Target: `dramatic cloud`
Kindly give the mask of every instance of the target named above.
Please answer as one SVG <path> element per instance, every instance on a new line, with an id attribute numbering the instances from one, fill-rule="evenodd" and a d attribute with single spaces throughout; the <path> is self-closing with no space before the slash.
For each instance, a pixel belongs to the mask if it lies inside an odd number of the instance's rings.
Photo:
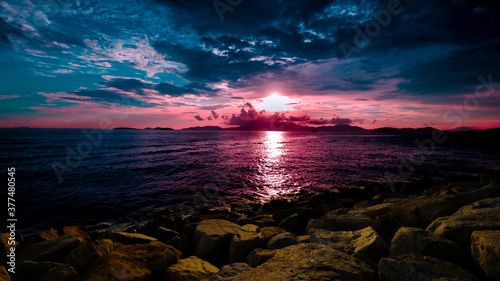
<path id="1" fill-rule="evenodd" d="M 290 122 L 294 124 L 327 125 L 362 125 L 368 127 L 383 126 L 410 127 L 432 124 L 442 129 L 457 126 L 482 127 L 500 126 L 500 70 L 497 65 L 500 60 L 500 2 L 464 0 L 442 1 L 420 1 L 400 0 L 397 9 L 388 9 L 388 0 L 316 1 L 297 0 L 241 1 L 220 1 L 232 7 L 226 10 L 214 8 L 214 1 L 162 0 L 59 1 L 56 6 L 46 1 L 0 1 L 0 49 L 3 55 L 1 67 L 3 83 L 0 92 L 2 117 L 0 125 L 8 127 L 26 125 L 75 127 L 72 123 L 84 124 L 89 118 L 107 118 L 112 104 L 127 104 L 137 110 L 137 114 L 128 116 L 128 123 L 149 127 L 164 126 L 165 122 L 176 129 L 193 125 L 201 119 L 211 125 L 232 126 L 254 123 Z M 290 100 L 285 104 L 276 104 L 270 107 L 287 112 L 261 112 L 248 105 L 242 109 L 240 104 L 248 102 L 257 107 L 275 92 Z M 478 99 L 478 105 L 465 119 L 459 108 L 447 115 L 448 110 L 461 106 L 477 94 L 488 98 Z M 451 116 L 460 116 L 462 124 L 455 124 Z M 32 116 L 29 122 L 22 124 L 25 115 Z M 352 52 L 346 56 L 347 44 Z"/>

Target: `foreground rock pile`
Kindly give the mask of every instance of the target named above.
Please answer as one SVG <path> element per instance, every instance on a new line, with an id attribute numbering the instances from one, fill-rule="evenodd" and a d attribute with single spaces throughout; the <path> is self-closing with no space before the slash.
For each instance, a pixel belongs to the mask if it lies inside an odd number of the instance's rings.
<path id="1" fill-rule="evenodd" d="M 122 232 L 90 230 L 81 226 L 68 226 L 58 230 L 47 230 L 27 239 L 18 234 L 16 273 L 9 275 L 5 267 L 0 267 L 0 280 L 27 281 L 124 281 L 241 280 L 378 280 L 383 281 L 420 280 L 500 280 L 500 186 L 496 181 L 480 188 L 476 185 L 431 188 L 423 194 L 406 197 L 401 194 L 383 193 L 368 200 L 338 200 L 318 199 L 292 203 L 274 202 L 261 207 L 258 211 L 232 212 L 205 212 L 187 219 L 175 214 L 162 215 L 145 225 L 134 227 Z M 7 235 L 2 235 L 0 249 L 7 248 Z"/>

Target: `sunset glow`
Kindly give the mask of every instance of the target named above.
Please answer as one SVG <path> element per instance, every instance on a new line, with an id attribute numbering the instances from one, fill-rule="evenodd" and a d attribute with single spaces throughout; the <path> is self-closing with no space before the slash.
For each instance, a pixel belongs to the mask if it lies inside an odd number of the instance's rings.
<path id="1" fill-rule="evenodd" d="M 264 101 L 256 106 L 259 107 L 257 108 L 271 112 L 282 111 L 288 111 L 291 100 L 289 98 L 282 96 L 277 93 L 274 93 L 269 96 L 262 99 Z"/>
<path id="2" fill-rule="evenodd" d="M 113 127 L 170 127 L 176 129 L 198 126 L 218 126 L 225 128 L 232 126 L 231 117 L 240 118 L 240 110 L 250 105 L 260 114 L 282 112 L 289 120 L 302 116 L 302 125 L 332 125 L 345 124 L 366 128 L 431 126 L 444 129 L 459 127 L 488 128 L 500 126 L 499 56 L 495 30 L 498 26 L 497 4 L 467 1 L 468 5 L 427 3 L 424 10 L 415 2 L 402 3 L 402 12 L 364 45 L 356 45 L 357 32 L 373 20 L 373 15 L 388 8 L 384 3 L 363 0 L 345 4 L 329 1 L 317 2 L 312 8 L 308 2 L 262 2 L 245 1 L 235 10 L 220 17 L 210 1 L 147 1 L 126 0 L 97 2 L 65 1 L 54 10 L 31 1 L 3 1 L 0 12 L 1 28 L 5 34 L 0 42 L 1 51 L 0 127 L 85 128 L 98 128 L 101 121 L 110 119 Z M 428 11 L 441 16 L 429 22 Z"/>

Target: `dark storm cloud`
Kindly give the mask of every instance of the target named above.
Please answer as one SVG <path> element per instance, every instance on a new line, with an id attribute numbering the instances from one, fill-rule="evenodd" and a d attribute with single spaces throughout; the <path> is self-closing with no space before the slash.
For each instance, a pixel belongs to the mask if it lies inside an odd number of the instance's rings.
<path id="1" fill-rule="evenodd" d="M 16 37 L 23 38 L 22 36 L 22 32 L 19 28 L 15 27 L 8 23 L 2 18 L 0 18 L 0 42 L 4 45 L 8 45 L 12 44 L 11 40 Z"/>
<path id="2" fill-rule="evenodd" d="M 198 47 L 190 47 L 179 45 L 164 41 L 156 41 L 153 46 L 157 51 L 185 64 L 189 67 L 188 72 L 183 75 L 185 78 L 203 83 L 217 82 L 223 80 L 227 80 L 234 81 L 251 73 L 256 73 L 260 71 L 264 71 L 268 69 L 277 68 L 277 66 L 273 67 L 258 61 L 249 61 L 253 56 L 249 53 L 239 49 L 230 50 L 228 45 L 226 50 L 209 50 Z M 218 55 L 213 52 L 223 52 Z"/>
<path id="3" fill-rule="evenodd" d="M 84 98 L 90 98 L 91 101 L 98 102 L 104 102 L 114 104 L 119 104 L 132 106 L 145 107 L 143 108 L 153 107 L 155 104 L 146 103 L 142 101 L 137 100 L 130 97 L 107 90 L 83 90 L 77 91 L 72 93 Z M 79 99 L 80 101 L 83 99 Z"/>
<path id="4" fill-rule="evenodd" d="M 172 96 L 182 96 L 182 95 L 187 93 L 187 91 L 185 88 L 173 85 L 169 83 L 161 83 L 157 85 L 156 84 L 155 89 L 159 91 L 160 93 L 165 94 Z"/>
<path id="5" fill-rule="evenodd" d="M 249 74 L 279 69 L 280 65 L 269 65 L 261 61 L 248 61 L 256 56 L 266 56 L 276 61 L 281 57 L 295 57 L 294 61 L 288 61 L 287 65 L 335 57 L 345 59 L 340 47 L 340 43 L 354 44 L 355 28 L 364 31 L 367 24 L 374 20 L 373 14 L 378 14 L 387 9 L 387 1 L 378 0 L 338 1 L 243 1 L 231 11 L 226 11 L 222 23 L 213 6 L 213 1 L 159 1 L 155 1 L 177 12 L 173 15 L 179 25 L 186 26 L 203 35 L 201 41 L 208 49 L 181 46 L 161 41 L 155 43 L 156 49 L 179 59 L 189 67 L 187 77 L 207 82 L 229 80 L 232 87 L 245 87 L 243 80 L 235 81 Z M 392 98 L 400 94 L 424 95 L 428 94 L 451 95 L 468 91 L 477 84 L 476 77 L 481 74 L 498 73 L 498 67 L 494 64 L 500 59 L 497 51 L 500 47 L 500 1 L 485 1 L 459 0 L 443 2 L 426 0 L 422 1 L 400 0 L 401 13 L 391 15 L 388 25 L 382 26 L 377 36 L 369 39 L 369 44 L 353 57 L 360 58 L 367 72 L 379 73 L 388 67 L 399 67 L 402 73 L 394 73 L 392 77 L 407 80 L 400 83 L 397 92 L 378 99 Z M 447 56 L 426 60 L 432 53 L 419 53 L 423 62 L 408 66 L 402 60 L 394 61 L 381 60 L 380 55 L 387 56 L 388 52 L 408 51 L 411 59 L 412 50 L 440 45 L 454 46 L 455 50 Z M 325 84 L 304 85 L 319 91 L 336 91 L 349 90 L 370 91 L 377 81 L 352 80 L 349 85 Z M 217 49 L 221 55 L 215 55 L 209 49 Z"/>
<path id="6" fill-rule="evenodd" d="M 53 41 L 67 44 L 68 45 L 72 45 L 83 46 L 84 44 L 83 42 L 83 38 L 79 38 L 78 39 L 77 34 L 71 35 L 52 29 L 48 28 L 40 28 L 39 31 L 41 36 L 47 40 L 49 41 Z"/>
<path id="7" fill-rule="evenodd" d="M 98 85 L 106 87 L 112 87 L 124 90 L 140 89 L 146 87 L 146 84 L 145 84 L 141 81 L 137 79 L 117 78 L 118 79 L 114 79 L 110 80 L 112 81 L 99 83 Z"/>
<path id="8" fill-rule="evenodd" d="M 203 118 L 199 115 L 195 115 L 194 118 L 199 121 L 203 121 L 205 119 Z"/>

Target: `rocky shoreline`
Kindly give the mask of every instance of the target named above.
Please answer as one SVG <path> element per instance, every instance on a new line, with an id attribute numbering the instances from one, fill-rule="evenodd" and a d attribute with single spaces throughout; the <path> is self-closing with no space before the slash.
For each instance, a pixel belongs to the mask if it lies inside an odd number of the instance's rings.
<path id="1" fill-rule="evenodd" d="M 382 192 L 375 187 L 368 188 L 359 194 L 355 191 L 343 193 L 343 198 L 323 196 L 295 202 L 277 201 L 246 210 L 216 211 L 205 210 L 198 214 L 186 218 L 176 213 L 163 213 L 145 225 L 132 227 L 123 232 L 90 229 L 84 226 L 70 226 L 42 231 L 33 236 L 23 238 L 19 232 L 16 236 L 16 274 L 9 273 L 5 266 L 0 267 L 0 281 L 65 281 L 136 280 L 140 281 L 179 280 L 376 280 L 384 281 L 401 280 L 500 280 L 500 181 L 487 179 L 464 182 L 437 183 L 430 181 L 416 181 L 402 187 L 400 193 Z M 4 233 L 0 239 L 5 252 L 2 256 L 2 265 L 7 265 L 10 246 L 8 242 L 9 233 Z"/>

